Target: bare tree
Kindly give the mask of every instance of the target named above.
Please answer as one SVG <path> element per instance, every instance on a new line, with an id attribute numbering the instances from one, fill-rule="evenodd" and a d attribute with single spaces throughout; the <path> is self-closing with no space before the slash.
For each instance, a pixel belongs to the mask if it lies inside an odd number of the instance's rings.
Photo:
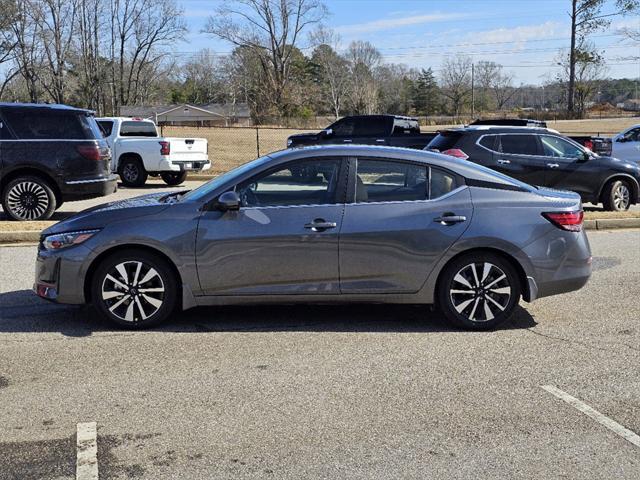
<path id="1" fill-rule="evenodd" d="M 574 74 L 575 78 L 574 83 L 574 110 L 582 117 L 585 112 L 587 102 L 597 90 L 600 83 L 605 77 L 607 70 L 604 58 L 596 49 L 594 44 L 588 41 L 584 41 L 577 46 L 575 53 Z M 562 53 L 558 62 L 562 67 L 562 72 L 559 81 L 569 78 L 571 69 L 571 65 L 570 54 Z"/>
<path id="2" fill-rule="evenodd" d="M 216 9 L 215 14 L 210 17 L 204 31 L 242 48 L 249 49 L 252 55 L 258 60 L 265 78 L 265 83 L 270 93 L 268 97 L 275 108 L 283 115 L 287 115 L 290 109 L 286 96 L 291 65 L 292 53 L 300 40 L 301 34 L 307 27 L 322 20 L 326 14 L 326 9 L 321 0 L 228 0 Z"/>
<path id="3" fill-rule="evenodd" d="M 509 73 L 500 73 L 492 79 L 491 86 L 496 102 L 496 106 L 497 110 L 503 110 L 505 106 L 514 95 L 516 94 L 517 90 L 513 85 L 513 75 Z"/>
<path id="4" fill-rule="evenodd" d="M 337 51 L 340 40 L 339 36 L 332 31 L 325 28 L 320 28 L 313 32 L 310 36 L 312 42 L 317 45 L 312 54 L 312 61 L 316 63 L 320 68 L 321 79 L 323 87 L 325 88 L 330 102 L 331 109 L 336 119 L 340 117 L 341 110 L 347 93 L 348 81 L 347 61 L 337 53 Z"/>
<path id="5" fill-rule="evenodd" d="M 43 69 L 44 58 L 39 43 L 38 31 L 35 18 L 33 17 L 34 9 L 31 0 L 16 0 L 16 14 L 11 24 L 11 35 L 15 44 L 15 62 L 20 75 L 24 80 L 29 100 L 33 102 L 37 102 L 41 95 L 41 89 L 39 81 L 40 74 Z"/>
<path id="6" fill-rule="evenodd" d="M 16 3 L 12 0 L 0 0 L 0 72 L 3 76 L 0 79 L 0 97 L 1 99 L 7 84 L 19 73 L 19 69 L 10 67 L 5 68 L 8 64 L 14 63 L 16 50 L 16 42 L 11 27 L 12 23 L 16 20 L 17 12 Z"/>
<path id="7" fill-rule="evenodd" d="M 380 53 L 371 43 L 362 41 L 355 41 L 350 43 L 345 55 L 349 65 L 349 87 L 348 94 L 352 110 L 356 113 L 367 114 L 372 114 L 376 112 L 378 105 L 378 86 L 375 78 L 374 73 L 381 63 L 382 57 Z"/>
<path id="8" fill-rule="evenodd" d="M 471 57 L 459 55 L 457 57 L 446 57 L 441 67 L 440 78 L 442 91 L 443 95 L 450 99 L 452 107 L 452 111 L 455 116 L 459 116 L 463 106 L 471 91 L 471 76 L 472 62 Z"/>
<path id="9" fill-rule="evenodd" d="M 502 110 L 507 102 L 512 98 L 516 91 L 513 87 L 513 74 L 505 73 L 503 66 L 491 61 L 482 61 L 477 64 L 475 68 L 477 83 L 481 89 L 484 95 L 491 96 L 497 110 Z"/>

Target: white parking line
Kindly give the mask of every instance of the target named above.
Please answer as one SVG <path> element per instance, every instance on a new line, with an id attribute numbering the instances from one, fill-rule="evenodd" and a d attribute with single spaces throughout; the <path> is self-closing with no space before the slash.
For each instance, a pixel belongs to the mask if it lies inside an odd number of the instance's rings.
<path id="1" fill-rule="evenodd" d="M 97 429 L 96 422 L 90 422 L 86 423 L 77 423 L 77 452 L 76 475 L 76 480 L 98 480 L 97 444 Z"/>
<path id="2" fill-rule="evenodd" d="M 595 410 L 588 405 L 565 392 L 551 385 L 548 385 L 540 387 L 569 404 L 581 412 L 590 417 L 639 448 L 640 446 L 640 436 L 599 412 Z"/>

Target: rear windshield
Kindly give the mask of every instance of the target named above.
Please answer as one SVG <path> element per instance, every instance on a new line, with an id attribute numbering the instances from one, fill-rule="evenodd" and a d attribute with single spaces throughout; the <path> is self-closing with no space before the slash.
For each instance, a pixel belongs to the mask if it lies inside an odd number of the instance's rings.
<path id="1" fill-rule="evenodd" d="M 463 133 L 459 131 L 442 131 L 427 145 L 426 149 L 432 149 L 441 152 L 454 148 L 459 140 L 463 137 Z"/>
<path id="2" fill-rule="evenodd" d="M 6 108 L 2 111 L 5 120 L 18 139 L 35 140 L 60 140 L 73 139 L 77 140 L 100 139 L 102 136 L 93 116 L 84 112 L 45 108 Z"/>
<path id="3" fill-rule="evenodd" d="M 150 122 L 130 121 L 125 121 L 121 123 L 120 132 L 120 136 L 131 137 L 158 137 L 156 129 L 155 124 Z"/>

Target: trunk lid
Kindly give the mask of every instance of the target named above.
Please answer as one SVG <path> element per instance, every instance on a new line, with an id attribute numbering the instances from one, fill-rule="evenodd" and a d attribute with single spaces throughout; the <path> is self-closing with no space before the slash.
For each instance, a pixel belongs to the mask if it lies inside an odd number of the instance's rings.
<path id="1" fill-rule="evenodd" d="M 207 140 L 203 138 L 178 138 L 173 137 L 161 139 L 170 142 L 170 151 L 169 158 L 173 161 L 200 161 L 207 160 L 208 156 L 208 149 Z"/>

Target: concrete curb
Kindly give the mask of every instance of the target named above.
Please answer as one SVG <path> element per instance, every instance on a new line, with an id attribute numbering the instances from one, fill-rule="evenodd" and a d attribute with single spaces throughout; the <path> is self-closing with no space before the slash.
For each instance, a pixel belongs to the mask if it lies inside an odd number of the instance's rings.
<path id="1" fill-rule="evenodd" d="M 607 230 L 633 228 L 640 228 L 640 218 L 624 218 L 620 219 L 591 219 L 583 221 L 585 230 Z M 39 243 L 40 231 L 35 231 L 16 231 L 4 232 L 0 231 L 0 244 L 5 245 L 29 243 L 30 244 Z"/>

